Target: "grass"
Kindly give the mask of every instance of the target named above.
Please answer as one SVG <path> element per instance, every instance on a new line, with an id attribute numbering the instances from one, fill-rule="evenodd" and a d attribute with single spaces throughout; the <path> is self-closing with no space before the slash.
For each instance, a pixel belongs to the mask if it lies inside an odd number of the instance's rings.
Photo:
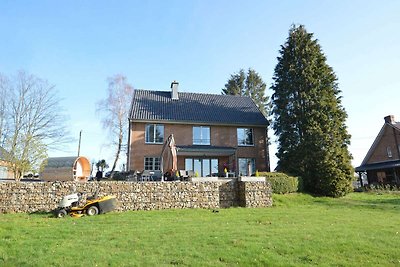
<path id="1" fill-rule="evenodd" d="M 0 215 L 0 266 L 171 266 L 175 265 L 188 266 L 307 266 L 311 265 L 328 266 L 400 266 L 400 255 L 398 251 L 400 244 L 400 195 L 386 194 L 353 193 L 343 198 L 315 198 L 306 194 L 274 195 L 274 207 L 257 209 L 241 208 L 220 209 L 218 213 L 203 209 L 124 212 L 125 213 L 112 213 L 91 217 L 55 219 L 46 214 L 10 214 Z"/>

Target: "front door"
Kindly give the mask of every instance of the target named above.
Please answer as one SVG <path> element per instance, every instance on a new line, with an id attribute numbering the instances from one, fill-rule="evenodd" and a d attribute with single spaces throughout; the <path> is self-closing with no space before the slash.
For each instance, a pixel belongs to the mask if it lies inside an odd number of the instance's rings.
<path id="1" fill-rule="evenodd" d="M 218 174 L 218 159 L 202 158 L 186 158 L 185 161 L 185 170 L 191 170 L 199 177 L 205 177 L 214 176 Z"/>

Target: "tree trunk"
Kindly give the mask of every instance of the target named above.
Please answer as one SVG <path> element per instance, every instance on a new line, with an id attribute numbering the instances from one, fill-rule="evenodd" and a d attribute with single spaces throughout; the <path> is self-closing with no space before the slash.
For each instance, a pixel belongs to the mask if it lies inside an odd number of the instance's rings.
<path id="1" fill-rule="evenodd" d="M 122 141 L 123 137 L 122 138 L 122 134 L 121 131 L 119 137 L 118 142 L 118 146 L 115 159 L 113 163 L 112 169 L 111 170 L 110 179 L 113 179 L 114 173 L 114 171 L 116 167 L 117 161 L 118 161 L 121 150 L 122 145 Z"/>

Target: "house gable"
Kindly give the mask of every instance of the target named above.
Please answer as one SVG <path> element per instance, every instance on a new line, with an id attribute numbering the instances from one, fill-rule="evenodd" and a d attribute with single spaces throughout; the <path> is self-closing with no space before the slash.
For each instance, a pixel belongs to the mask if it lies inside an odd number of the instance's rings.
<path id="1" fill-rule="evenodd" d="M 363 165 L 399 160 L 400 158 L 400 123 L 394 121 L 393 116 L 386 116 L 385 119 L 385 123 L 382 127 L 379 133 L 375 139 L 371 147 L 365 157 L 361 165 L 362 167 Z"/>
<path id="2" fill-rule="evenodd" d="M 363 186 L 362 176 L 366 174 L 369 184 L 400 184 L 400 123 L 394 121 L 394 116 L 390 115 L 385 117 L 385 122 L 374 142 L 368 152 L 361 165 L 354 170 L 359 173 L 361 186 Z"/>
<path id="3" fill-rule="evenodd" d="M 371 152 L 368 158 L 366 158 L 365 164 L 368 164 L 389 161 L 396 160 L 400 159 L 398 151 L 398 140 L 396 141 L 400 135 L 400 131 L 395 127 L 389 124 L 385 124 L 382 129 L 376 140 L 376 145 L 371 147 Z"/>

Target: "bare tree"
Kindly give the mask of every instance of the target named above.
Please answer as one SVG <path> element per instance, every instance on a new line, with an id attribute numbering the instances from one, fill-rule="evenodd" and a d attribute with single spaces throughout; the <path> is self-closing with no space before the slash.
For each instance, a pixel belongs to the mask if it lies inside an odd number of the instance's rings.
<path id="1" fill-rule="evenodd" d="M 114 160 L 111 171 L 111 178 L 112 178 L 123 147 L 123 144 L 126 143 L 128 127 L 128 118 L 132 94 L 134 89 L 127 81 L 125 76 L 118 74 L 109 78 L 108 81 L 107 98 L 98 102 L 97 110 L 105 115 L 102 120 L 103 125 L 109 132 L 111 139 L 111 145 L 115 147 L 116 151 Z"/>
<path id="2" fill-rule="evenodd" d="M 5 144 L 5 140 L 7 133 L 8 126 L 7 121 L 9 114 L 8 109 L 8 105 L 7 105 L 9 98 L 9 94 L 7 90 L 6 89 L 7 79 L 8 78 L 3 75 L 0 74 L 0 147 L 3 147 Z"/>
<path id="3" fill-rule="evenodd" d="M 24 72 L 20 72 L 10 79 L 3 79 L 0 86 L 10 94 L 7 104 L 6 102 L 9 121 L 7 121 L 9 128 L 5 140 L 5 147 L 8 153 L 7 159 L 14 174 L 15 179 L 19 180 L 26 171 L 39 170 L 47 156 L 47 150 L 50 148 L 56 148 L 62 146 L 68 133 L 65 126 L 65 119 L 60 112 L 59 99 L 56 93 L 55 87 L 44 80 Z"/>

